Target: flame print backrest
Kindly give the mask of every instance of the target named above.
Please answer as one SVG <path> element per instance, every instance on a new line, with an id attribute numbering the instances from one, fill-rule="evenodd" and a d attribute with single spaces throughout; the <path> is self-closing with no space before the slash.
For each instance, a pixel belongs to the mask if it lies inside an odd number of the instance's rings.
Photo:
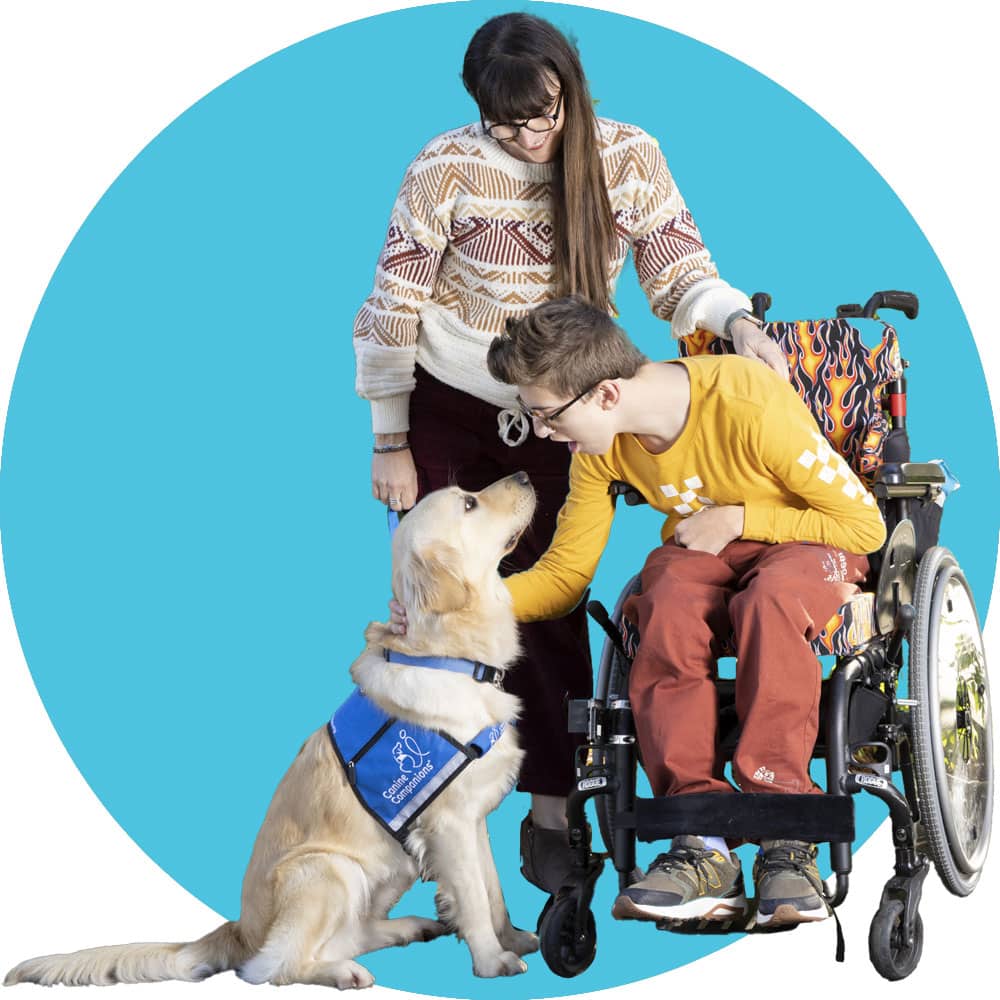
<path id="1" fill-rule="evenodd" d="M 902 373 L 902 365 L 895 328 L 883 322 L 882 344 L 870 349 L 862 342 L 860 332 L 844 318 L 814 321 L 774 322 L 765 324 L 765 331 L 782 349 L 790 368 L 790 381 L 812 412 L 824 436 L 844 457 L 850 466 L 866 483 L 870 483 L 882 460 L 882 446 L 890 425 L 882 407 L 886 385 Z M 679 341 L 680 353 L 684 356 L 733 353 L 732 343 L 700 330 Z"/>

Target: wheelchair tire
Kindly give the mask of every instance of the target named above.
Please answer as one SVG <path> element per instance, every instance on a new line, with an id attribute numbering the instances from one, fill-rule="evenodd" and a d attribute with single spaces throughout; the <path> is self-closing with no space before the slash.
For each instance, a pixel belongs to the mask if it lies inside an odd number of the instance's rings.
<path id="1" fill-rule="evenodd" d="M 536 935 L 540 934 L 542 924 L 553 905 L 554 905 L 555 897 L 550 895 L 547 899 L 536 921 Z"/>
<path id="2" fill-rule="evenodd" d="M 601 794 L 594 797 L 594 805 L 601 837 L 606 851 L 613 854 L 615 825 L 614 821 L 615 807 L 614 794 Z M 626 672 L 621 660 L 621 656 L 607 640 L 605 653 L 609 658 L 608 668 L 609 672 L 609 692 L 621 692 Z"/>
<path id="3" fill-rule="evenodd" d="M 592 911 L 588 908 L 582 934 L 576 935 L 575 924 L 577 912 L 577 900 L 574 895 L 555 899 L 543 914 L 538 933 L 540 949 L 542 956 L 550 970 L 562 978 L 572 978 L 584 972 L 592 963 L 596 954 L 596 927 Z"/>
<path id="4" fill-rule="evenodd" d="M 903 902 L 898 899 L 892 899 L 883 904 L 876 913 L 871 924 L 869 934 L 869 955 L 874 968 L 887 980 L 896 981 L 906 978 L 916 967 L 921 957 L 923 944 L 923 925 L 919 913 L 915 916 L 912 940 L 904 941 L 902 933 Z"/>
<path id="5" fill-rule="evenodd" d="M 953 555 L 943 547 L 933 546 L 921 558 L 914 592 L 915 618 L 910 636 L 909 687 L 912 700 L 912 751 L 920 818 L 917 835 L 948 891 L 966 897 L 977 884 L 989 845 L 993 797 L 992 742 L 989 691 L 984 649 L 973 598 L 967 582 Z"/>

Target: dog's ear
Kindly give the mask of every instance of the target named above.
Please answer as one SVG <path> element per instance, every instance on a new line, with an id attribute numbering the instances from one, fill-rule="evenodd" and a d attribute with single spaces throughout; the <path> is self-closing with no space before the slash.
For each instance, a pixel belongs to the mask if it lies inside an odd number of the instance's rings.
<path id="1" fill-rule="evenodd" d="M 406 608 L 426 613 L 446 613 L 461 610 L 469 604 L 472 589 L 459 573 L 460 557 L 458 552 L 453 546 L 440 546 L 431 551 L 413 553 L 406 566 L 395 574 L 394 590 Z"/>

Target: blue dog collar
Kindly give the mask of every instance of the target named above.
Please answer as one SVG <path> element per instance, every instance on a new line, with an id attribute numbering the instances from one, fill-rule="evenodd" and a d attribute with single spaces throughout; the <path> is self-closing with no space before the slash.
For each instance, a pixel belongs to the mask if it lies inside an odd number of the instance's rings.
<path id="1" fill-rule="evenodd" d="M 491 683 L 498 688 L 502 687 L 503 679 L 505 671 L 479 662 L 460 658 L 434 657 L 423 657 L 411 656 L 384 648 L 384 656 L 388 662 L 432 669 L 440 669 L 463 674 L 480 683 Z"/>

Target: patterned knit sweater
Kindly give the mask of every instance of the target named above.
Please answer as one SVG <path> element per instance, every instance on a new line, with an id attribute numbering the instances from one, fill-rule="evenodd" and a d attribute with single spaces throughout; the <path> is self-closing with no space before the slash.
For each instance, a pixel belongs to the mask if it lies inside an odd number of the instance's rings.
<path id="1" fill-rule="evenodd" d="M 514 407 L 516 389 L 493 380 L 484 363 L 490 342 L 503 331 L 506 318 L 520 315 L 553 296 L 551 181 L 555 165 L 526 163 L 505 152 L 477 123 L 442 134 L 427 144 L 407 170 L 391 216 L 387 237 L 377 265 L 374 289 L 357 314 L 354 327 L 358 394 L 371 402 L 375 433 L 406 431 L 415 363 L 443 382 L 500 407 Z M 598 118 L 600 151 L 617 233 L 614 257 L 609 263 L 609 288 L 613 292 L 629 250 L 654 314 L 671 323 L 675 338 L 701 328 L 720 335 L 725 321 L 735 310 L 751 307 L 747 296 L 723 282 L 675 185 L 656 140 L 635 126 Z"/>

